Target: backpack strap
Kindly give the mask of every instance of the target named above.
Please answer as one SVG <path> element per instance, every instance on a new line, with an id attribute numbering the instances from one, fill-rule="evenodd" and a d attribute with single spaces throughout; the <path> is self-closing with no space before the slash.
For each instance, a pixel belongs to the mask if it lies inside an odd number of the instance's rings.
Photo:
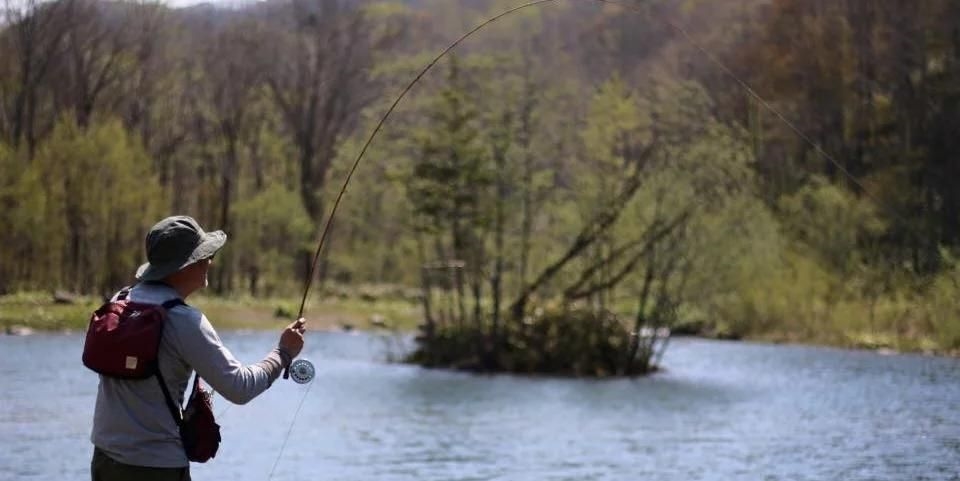
<path id="1" fill-rule="evenodd" d="M 166 383 L 160 371 L 158 363 L 155 375 L 160 385 L 162 391 L 169 411 L 171 415 L 178 427 L 182 425 L 182 413 L 178 404 L 173 400 Z M 167 311 L 179 305 L 186 305 L 182 299 L 178 298 L 174 298 L 161 304 L 162 308 Z"/>
<path id="2" fill-rule="evenodd" d="M 174 298 L 165 302 L 160 305 L 164 310 L 168 311 L 177 306 L 182 305 L 187 305 L 182 299 L 178 298 Z"/>
<path id="3" fill-rule="evenodd" d="M 132 288 L 132 286 L 128 286 L 123 288 L 118 292 L 118 293 L 116 297 L 116 301 L 122 301 L 127 299 Z"/>
<path id="4" fill-rule="evenodd" d="M 182 413 L 177 403 L 173 400 L 166 383 L 158 367 L 155 373 L 155 375 L 160 385 L 162 391 L 169 411 L 177 426 L 181 426 L 182 422 Z"/>

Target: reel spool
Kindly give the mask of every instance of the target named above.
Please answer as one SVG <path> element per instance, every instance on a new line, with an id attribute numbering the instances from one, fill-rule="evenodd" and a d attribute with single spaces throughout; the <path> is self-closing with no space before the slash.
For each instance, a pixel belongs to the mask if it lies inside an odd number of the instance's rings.
<path id="1" fill-rule="evenodd" d="M 315 373 L 314 365 L 308 360 L 304 359 L 298 359 L 293 361 L 289 367 L 289 374 L 291 379 L 298 384 L 306 384 L 313 380 Z"/>

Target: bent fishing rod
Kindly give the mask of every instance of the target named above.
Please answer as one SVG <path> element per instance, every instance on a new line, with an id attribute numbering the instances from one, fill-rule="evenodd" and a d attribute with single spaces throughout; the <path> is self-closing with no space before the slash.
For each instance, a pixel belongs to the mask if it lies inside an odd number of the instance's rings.
<path id="1" fill-rule="evenodd" d="M 401 101 L 407 94 L 435 64 L 468 38 L 488 25 L 504 17 L 524 9 L 549 3 L 554 3 L 559 0 L 534 0 L 509 9 L 482 22 L 449 45 L 427 64 L 406 86 L 382 116 L 367 139 L 353 163 L 339 191 L 323 229 L 313 257 L 299 309 L 297 319 L 302 316 L 321 253 L 339 207 L 354 174 L 372 142 Z M 837 167 L 839 171 L 863 192 L 879 204 L 883 203 L 861 183 L 845 166 L 824 150 L 777 109 L 761 96 L 748 84 L 692 37 L 684 28 L 664 17 L 640 10 L 637 6 L 616 0 L 575 0 L 581 1 L 615 5 L 626 9 L 632 13 L 656 17 L 680 33 L 689 43 L 727 76 L 733 80 L 763 107 L 783 123 L 802 140 L 809 145 L 820 155 Z"/>
<path id="2" fill-rule="evenodd" d="M 352 165 L 339 191 L 323 229 L 311 263 L 298 312 L 297 319 L 302 318 L 305 306 L 318 264 L 319 259 L 339 207 L 351 180 L 365 154 L 386 121 L 406 95 L 435 64 L 465 40 L 486 26 L 508 15 L 520 10 L 542 4 L 555 2 L 558 0 L 536 0 L 531 2 L 514 7 L 486 20 L 460 37 L 429 62 L 405 87 L 380 119 L 364 144 Z M 284 378 L 291 376 L 293 380 L 301 384 L 311 382 L 315 373 L 315 367 L 309 362 L 303 358 L 293 362 L 288 370 L 284 372 Z M 621 4 L 608 0 L 587 0 L 613 4 Z"/>
<path id="3" fill-rule="evenodd" d="M 360 150 L 340 188 L 320 236 L 311 264 L 298 312 L 297 319 L 302 318 L 305 306 L 317 267 L 319 259 L 339 207 L 351 180 L 370 146 L 387 120 L 410 90 L 444 57 L 472 35 L 498 20 L 521 10 L 550 3 L 555 3 L 559 0 L 533 0 L 506 10 L 484 21 L 458 38 L 445 48 L 426 65 L 419 72 L 406 86 L 382 115 Z M 641 10 L 637 6 L 618 0 L 575 0 L 579 1 L 615 5 L 635 14 L 653 17 L 674 29 L 691 45 L 754 99 L 766 110 L 772 114 L 802 140 L 813 148 L 815 152 L 830 162 L 862 192 L 879 205 L 881 201 L 871 192 L 843 165 L 823 149 L 784 115 L 753 89 L 749 84 L 734 73 L 730 68 L 698 42 L 682 27 L 664 16 Z M 301 384 L 308 383 L 313 379 L 315 372 L 313 364 L 306 360 L 300 359 L 291 364 L 289 371 L 293 380 Z M 270 481 L 282 456 L 296 419 L 313 384 L 310 383 L 300 401 L 275 462 L 268 477 Z"/>

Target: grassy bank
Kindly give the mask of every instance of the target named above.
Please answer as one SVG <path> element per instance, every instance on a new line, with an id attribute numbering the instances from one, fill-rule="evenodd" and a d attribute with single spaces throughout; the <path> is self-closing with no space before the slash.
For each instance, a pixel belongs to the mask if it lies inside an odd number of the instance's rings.
<path id="1" fill-rule="evenodd" d="M 937 297 L 887 299 L 872 303 L 849 301 L 833 303 L 807 302 L 804 308 L 764 295 L 753 298 L 746 296 L 720 303 L 709 313 L 695 309 L 682 313 L 682 319 L 701 319 L 681 323 L 674 332 L 708 338 L 753 340 L 766 342 L 811 344 L 858 349 L 878 349 L 958 356 L 954 300 L 945 296 Z M 421 320 L 422 310 L 417 300 L 397 296 L 375 295 L 358 291 L 344 291 L 334 295 L 316 296 L 308 301 L 305 314 L 312 328 L 319 330 L 388 328 L 412 332 Z M 49 293 L 32 292 L 0 296 L 0 334 L 23 327 L 39 331 L 85 330 L 90 313 L 98 307 L 100 300 L 94 297 L 75 297 L 71 303 L 57 303 Z M 201 309 L 218 329 L 276 329 L 286 324 L 296 314 L 300 300 L 293 298 L 274 298 L 258 299 L 242 296 L 218 297 L 201 295 L 190 299 L 191 304 Z M 622 319 L 629 319 L 632 315 L 625 309 L 621 314 Z"/>
<path id="2" fill-rule="evenodd" d="M 814 279 L 806 279 L 798 275 L 770 285 L 767 291 L 756 288 L 742 296 L 727 314 L 727 319 L 745 319 L 737 328 L 746 333 L 794 341 L 812 342 L 846 347 L 949 354 L 960 354 L 960 302 L 960 270 L 952 266 L 933 277 L 895 276 L 856 277 L 846 280 L 835 279 L 824 287 L 817 284 Z"/>
<path id="3" fill-rule="evenodd" d="M 865 298 L 849 293 L 841 297 L 833 290 L 823 295 L 791 296 L 768 289 L 744 293 L 716 302 L 709 311 L 689 312 L 680 317 L 687 320 L 678 331 L 711 338 L 752 340 L 768 342 L 813 344 L 855 349 L 886 350 L 960 356 L 960 305 L 956 300 L 956 290 L 951 286 L 949 291 L 935 285 L 922 291 L 903 289 L 895 293 L 871 298 Z"/>
<path id="4" fill-rule="evenodd" d="M 419 321 L 421 308 L 417 302 L 399 299 L 371 299 L 366 296 L 333 296 L 308 300 L 305 313 L 311 328 L 321 330 L 352 328 L 365 329 L 384 325 L 389 328 L 411 331 Z M 5 332 L 21 327 L 44 331 L 85 330 L 90 314 L 100 305 L 100 299 L 93 297 L 75 297 L 68 303 L 57 303 L 49 293 L 32 292 L 0 296 L 0 329 Z M 284 325 L 297 313 L 300 300 L 291 298 L 256 299 L 248 297 L 227 297 L 198 296 L 190 298 L 190 304 L 202 310 L 218 329 L 274 329 Z"/>

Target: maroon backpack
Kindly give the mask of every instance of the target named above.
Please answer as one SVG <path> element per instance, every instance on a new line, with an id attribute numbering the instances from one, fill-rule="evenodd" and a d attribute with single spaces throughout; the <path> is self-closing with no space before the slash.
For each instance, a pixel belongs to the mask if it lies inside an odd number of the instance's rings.
<path id="1" fill-rule="evenodd" d="M 178 305 L 185 305 L 181 299 L 172 299 L 160 305 L 137 303 L 126 300 L 131 288 L 123 288 L 114 301 L 107 302 L 94 312 L 91 317 L 86 335 L 82 358 L 84 365 L 94 371 L 105 376 L 124 379 L 143 379 L 153 376 L 157 378 L 170 413 L 178 427 L 184 448 L 189 460 L 202 463 L 215 456 L 221 440 L 219 427 L 214 420 L 210 395 L 200 387 L 200 376 L 195 377 L 193 390 L 185 409 L 182 413 L 178 404 L 174 401 L 160 372 L 158 364 L 158 353 L 167 311 Z"/>
<path id="2" fill-rule="evenodd" d="M 184 303 L 179 299 L 173 299 L 160 305 L 137 303 L 127 300 L 130 290 L 125 287 L 118 295 L 116 300 L 108 302 L 95 311 L 91 317 L 86 335 L 82 358 L 84 365 L 94 371 L 106 376 L 125 379 L 143 379 L 156 375 L 158 370 L 157 358 L 167 310 Z"/>

